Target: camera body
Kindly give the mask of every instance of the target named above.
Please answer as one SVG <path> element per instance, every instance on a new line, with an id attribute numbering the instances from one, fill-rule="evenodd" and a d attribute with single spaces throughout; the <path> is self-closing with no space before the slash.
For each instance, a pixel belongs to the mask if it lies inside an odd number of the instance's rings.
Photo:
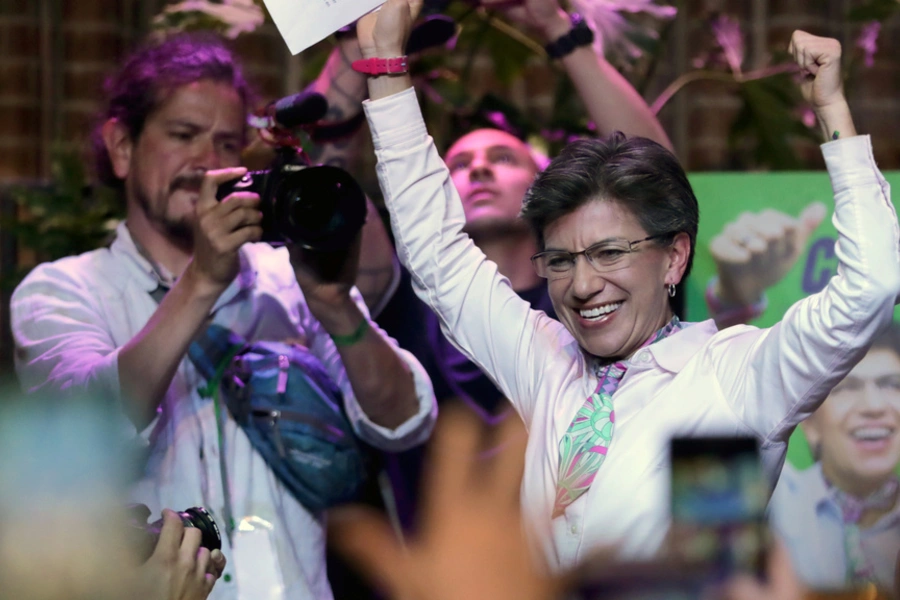
<path id="1" fill-rule="evenodd" d="M 268 169 L 248 172 L 242 178 L 221 184 L 216 193 L 220 202 L 233 192 L 243 191 L 257 193 L 261 199 L 259 207 L 262 214 L 263 241 L 275 244 L 294 243 L 309 251 L 326 253 L 344 250 L 353 242 L 365 222 L 366 214 L 365 194 L 352 176 L 344 170 L 333 166 L 311 166 L 304 164 L 293 149 L 282 148 Z"/>

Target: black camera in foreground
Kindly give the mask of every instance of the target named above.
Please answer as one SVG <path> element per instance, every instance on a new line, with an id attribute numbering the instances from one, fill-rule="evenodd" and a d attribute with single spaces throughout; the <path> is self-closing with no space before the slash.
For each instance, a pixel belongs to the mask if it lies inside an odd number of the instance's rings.
<path id="1" fill-rule="evenodd" d="M 145 562 L 153 553 L 157 545 L 164 520 L 161 518 L 151 523 L 146 523 L 151 511 L 145 504 L 133 504 L 128 507 L 130 528 L 135 540 L 140 562 Z M 221 549 L 221 537 L 219 529 L 214 519 L 207 510 L 201 507 L 192 507 L 178 513 L 185 528 L 197 528 L 202 532 L 201 546 L 211 550 Z"/>
<path id="2" fill-rule="evenodd" d="M 320 252 L 335 252 L 347 248 L 354 240 L 365 222 L 366 214 L 366 200 L 362 189 L 352 176 L 342 169 L 332 166 L 308 166 L 278 159 L 266 170 L 248 172 L 242 178 L 219 185 L 217 197 L 220 201 L 233 192 L 242 191 L 253 192 L 261 196 L 260 209 L 262 213 L 263 241 L 271 243 L 291 242 L 311 251 Z"/>
<path id="3" fill-rule="evenodd" d="M 261 140 L 275 149 L 275 157 L 266 170 L 248 172 L 244 177 L 220 185 L 217 192 L 219 202 L 235 191 L 254 192 L 261 198 L 263 241 L 275 244 L 290 242 L 310 251 L 324 253 L 337 253 L 347 249 L 355 239 L 365 221 L 367 211 L 365 195 L 360 186 L 348 172 L 335 166 L 313 166 L 302 148 L 301 132 L 311 127 L 326 114 L 328 105 L 324 96 L 315 92 L 306 91 L 273 101 L 249 117 L 248 124 L 257 129 Z"/>

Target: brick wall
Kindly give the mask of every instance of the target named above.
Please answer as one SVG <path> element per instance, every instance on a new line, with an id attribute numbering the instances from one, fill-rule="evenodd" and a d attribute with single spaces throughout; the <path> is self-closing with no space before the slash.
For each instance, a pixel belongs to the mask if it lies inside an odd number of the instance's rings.
<path id="1" fill-rule="evenodd" d="M 73 146 L 81 144 L 92 123 L 104 78 L 146 31 L 150 20 L 163 4 L 162 0 L 89 0 L 78 2 L 58 0 L 0 0 L 0 145 L 4 158 L 0 165 L 0 182 L 47 177 L 49 173 L 49 154 L 53 143 L 58 141 Z M 265 26 L 258 32 L 240 39 L 237 46 L 241 54 L 246 57 L 248 74 L 266 95 L 279 94 L 287 82 L 288 53 L 273 26 Z"/>
<path id="2" fill-rule="evenodd" d="M 746 70 L 764 65 L 772 53 L 786 50 L 792 31 L 799 29 L 840 39 L 847 53 L 852 51 L 860 26 L 848 23 L 845 17 L 848 11 L 862 2 L 846 0 L 691 0 L 673 25 L 667 43 L 667 54 L 673 58 L 663 66 L 649 87 L 648 97 L 652 99 L 681 72 L 690 67 L 690 62 L 708 40 L 705 18 L 717 10 L 740 17 L 746 38 Z M 698 82 L 685 87 L 661 110 L 660 117 L 689 170 L 711 170 L 745 168 L 727 148 L 727 134 L 740 104 L 734 93 L 734 85 L 714 82 Z M 900 18 L 894 18 L 882 27 L 875 63 L 872 68 L 856 68 L 853 79 L 847 82 L 846 90 L 859 132 L 872 132 L 876 156 L 883 169 L 900 169 L 900 72 Z M 811 169 L 822 165 L 816 144 L 800 141 L 794 145 Z"/>
<path id="3" fill-rule="evenodd" d="M 41 90 L 40 51 L 40 5 L 26 0 L 0 0 L 0 152 L 4 158 L 0 163 L 0 180 L 36 175 L 39 169 L 40 155 L 39 147 L 42 115 L 40 110 Z"/>
<path id="4" fill-rule="evenodd" d="M 0 165 L 0 182 L 47 176 L 52 141 L 79 144 L 90 124 L 103 76 L 145 31 L 150 18 L 159 10 L 163 0 L 86 0 L 78 3 L 59 0 L 0 0 L 0 145 L 4 158 Z M 771 51 L 785 49 L 791 32 L 796 28 L 837 36 L 847 45 L 852 44 L 858 31 L 845 22 L 844 15 L 858 0 L 691 0 L 668 30 L 664 56 L 647 88 L 647 98 L 654 99 L 670 81 L 690 67 L 690 62 L 709 38 L 704 18 L 716 10 L 739 16 L 746 34 L 748 68 L 764 63 Z M 714 82 L 700 82 L 687 85 L 659 113 L 687 167 L 694 170 L 741 168 L 727 149 L 727 133 L 739 105 L 731 85 Z M 860 72 L 847 88 L 860 130 L 879 132 L 874 141 L 879 161 L 885 168 L 900 168 L 900 60 L 900 19 L 895 19 L 882 30 L 875 67 Z M 291 58 L 273 26 L 268 25 L 253 34 L 241 37 L 236 46 L 246 62 L 248 74 L 265 96 L 272 97 L 295 91 L 303 84 L 299 75 L 302 58 Z M 539 83 L 527 82 L 520 86 L 532 106 L 545 110 L 552 98 L 540 94 Z M 814 165 L 818 157 L 813 145 L 801 145 L 801 150 Z"/>

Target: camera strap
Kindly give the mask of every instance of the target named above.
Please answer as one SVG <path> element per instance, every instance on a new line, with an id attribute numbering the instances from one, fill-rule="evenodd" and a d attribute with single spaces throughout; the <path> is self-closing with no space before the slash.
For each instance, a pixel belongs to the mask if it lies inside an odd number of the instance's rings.
<path id="1" fill-rule="evenodd" d="M 236 525 L 233 512 L 226 460 L 226 449 L 224 435 L 223 411 L 220 398 L 220 383 L 227 368 L 239 352 L 243 349 L 243 345 L 234 344 L 226 353 L 216 367 L 215 375 L 207 382 L 206 386 L 198 388 L 199 395 L 204 398 L 213 400 L 217 434 L 218 452 L 223 502 L 224 529 L 230 545 Z M 159 304 L 169 288 L 161 284 L 149 294 Z"/>
<path id="2" fill-rule="evenodd" d="M 226 535 L 231 545 L 232 535 L 236 526 L 233 514 L 229 481 L 227 473 L 225 440 L 224 439 L 224 427 L 220 394 L 220 383 L 226 369 L 234 359 L 243 349 L 243 345 L 233 345 L 217 365 L 214 377 L 208 381 L 206 386 L 199 388 L 198 393 L 205 398 L 213 398 L 219 453 L 219 458 L 223 500 L 223 507 Z"/>

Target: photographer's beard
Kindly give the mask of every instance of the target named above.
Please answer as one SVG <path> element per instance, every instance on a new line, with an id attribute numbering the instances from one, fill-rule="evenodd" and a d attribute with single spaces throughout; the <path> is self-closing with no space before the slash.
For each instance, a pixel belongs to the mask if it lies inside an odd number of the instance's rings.
<path id="1" fill-rule="evenodd" d="M 194 194 L 199 193 L 203 172 L 194 172 L 176 176 L 171 183 L 164 196 L 157 202 L 152 202 L 150 194 L 139 181 L 136 181 L 131 193 L 149 225 L 173 244 L 187 251 L 192 251 L 194 240 L 194 213 L 184 214 L 178 217 L 173 217 L 168 214 L 176 194 Z"/>

